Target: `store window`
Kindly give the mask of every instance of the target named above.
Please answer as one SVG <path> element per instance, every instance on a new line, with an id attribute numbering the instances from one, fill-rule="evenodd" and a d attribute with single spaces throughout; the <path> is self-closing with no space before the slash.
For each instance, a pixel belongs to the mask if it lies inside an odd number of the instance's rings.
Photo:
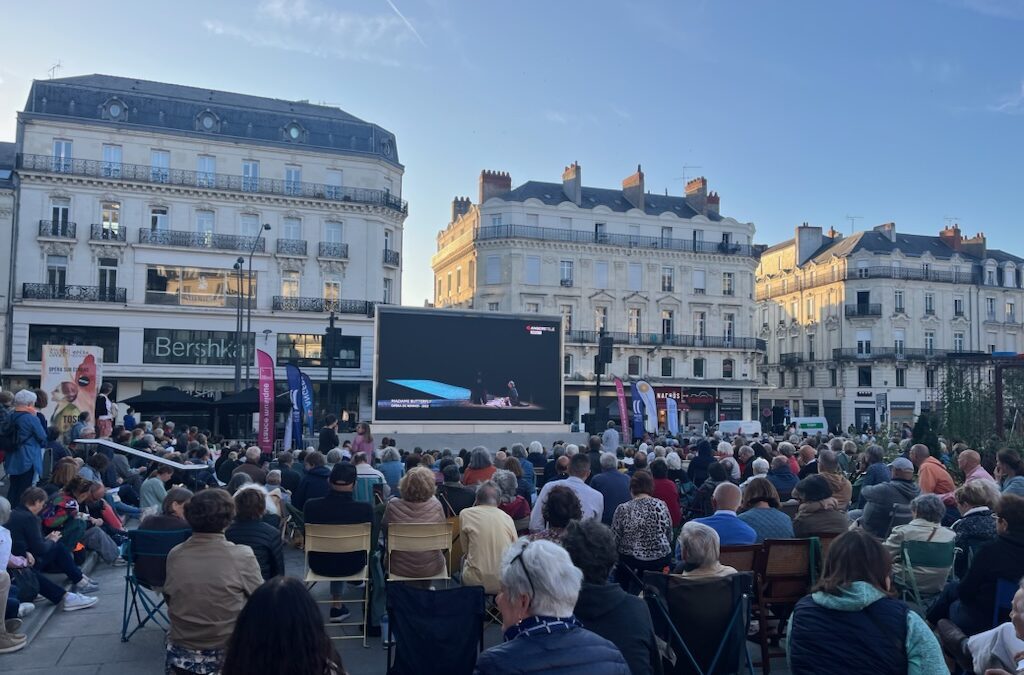
<path id="1" fill-rule="evenodd" d="M 65 325 L 29 324 L 28 341 L 26 359 L 30 362 L 40 362 L 42 357 L 42 347 L 47 344 L 62 345 L 93 345 L 103 348 L 103 362 L 108 363 L 117 363 L 119 354 L 119 329 L 114 327 Z"/>
<path id="2" fill-rule="evenodd" d="M 326 363 L 323 358 L 322 345 L 323 334 L 295 334 L 279 333 L 277 337 L 277 361 L 279 365 L 289 363 L 302 367 L 326 367 Z M 334 360 L 333 367 L 338 368 L 360 368 L 361 337 L 357 336 L 344 336 L 340 337 L 339 348 Z"/>

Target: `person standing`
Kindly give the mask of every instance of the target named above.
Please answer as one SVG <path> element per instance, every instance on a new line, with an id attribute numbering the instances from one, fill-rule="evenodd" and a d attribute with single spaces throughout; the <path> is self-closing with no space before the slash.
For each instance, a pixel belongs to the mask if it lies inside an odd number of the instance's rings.
<path id="1" fill-rule="evenodd" d="M 620 435 L 613 420 L 609 420 L 606 429 L 603 433 L 601 438 L 604 451 L 616 454 L 620 444 Z"/>
<path id="2" fill-rule="evenodd" d="M 351 445 L 351 454 L 354 456 L 360 452 L 366 453 L 367 461 L 371 466 L 375 460 L 375 449 L 373 437 L 370 429 L 370 425 L 366 422 L 359 422 L 356 426 L 356 432 Z"/>
<path id="3" fill-rule="evenodd" d="M 331 450 L 340 446 L 340 440 L 337 433 L 338 425 L 338 420 L 336 416 L 332 414 L 328 414 L 324 419 L 324 425 L 320 431 L 318 447 L 319 452 L 325 455 Z"/>
<path id="4" fill-rule="evenodd" d="M 110 398 L 113 388 L 112 382 L 104 382 L 101 387 L 100 392 L 97 396 L 95 404 L 95 410 L 97 438 L 110 438 L 113 427 L 113 421 L 116 414 L 116 406 Z"/>
<path id="5" fill-rule="evenodd" d="M 18 504 L 22 493 L 31 486 L 42 473 L 43 448 L 47 442 L 46 434 L 36 414 L 35 404 L 38 397 L 28 389 L 16 392 L 13 399 L 14 411 L 8 415 L 14 431 L 14 450 L 7 453 L 4 459 L 4 468 L 9 476 L 8 499 L 12 504 Z"/>

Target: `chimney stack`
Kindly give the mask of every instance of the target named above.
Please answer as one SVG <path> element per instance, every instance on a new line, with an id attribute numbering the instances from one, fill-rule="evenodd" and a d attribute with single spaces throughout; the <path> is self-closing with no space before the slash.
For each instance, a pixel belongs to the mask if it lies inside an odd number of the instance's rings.
<path id="1" fill-rule="evenodd" d="M 581 167 L 575 160 L 571 165 L 565 167 L 562 177 L 563 183 L 563 191 L 566 197 L 578 206 L 582 206 L 582 190 Z"/>
<path id="2" fill-rule="evenodd" d="M 468 213 L 472 203 L 470 197 L 455 197 L 452 202 L 451 207 L 451 222 L 454 222 L 464 215 Z"/>
<path id="3" fill-rule="evenodd" d="M 890 242 L 895 243 L 896 239 L 896 226 L 894 222 L 889 222 L 874 227 L 873 230 L 883 234 Z"/>
<path id="4" fill-rule="evenodd" d="M 479 205 L 483 205 L 488 199 L 504 194 L 511 191 L 511 178 L 509 172 L 482 170 L 480 174 L 479 183 Z"/>
<path id="5" fill-rule="evenodd" d="M 940 240 L 953 250 L 959 252 L 962 250 L 962 244 L 963 240 L 961 231 L 957 223 L 951 226 L 947 226 L 942 229 L 939 234 Z"/>
<path id="6" fill-rule="evenodd" d="M 699 214 L 706 214 L 708 197 L 707 190 L 707 182 L 705 177 L 698 177 L 687 182 L 685 188 L 685 197 L 688 204 Z"/>
<path id="7" fill-rule="evenodd" d="M 842 239 L 843 235 L 840 231 L 836 230 L 833 225 L 829 230 L 826 235 L 829 239 L 836 240 Z"/>
<path id="8" fill-rule="evenodd" d="M 623 180 L 622 185 L 623 196 L 633 207 L 641 210 L 645 210 L 645 200 L 644 175 L 640 165 L 638 164 L 637 171 Z"/>
<path id="9" fill-rule="evenodd" d="M 961 250 L 966 254 L 981 258 L 985 258 L 987 254 L 987 246 L 985 234 L 981 232 L 972 237 L 962 239 L 961 246 Z"/>
<path id="10" fill-rule="evenodd" d="M 717 192 L 710 192 L 707 199 L 707 215 L 719 215 L 720 199 Z"/>
<path id="11" fill-rule="evenodd" d="M 811 226 L 806 222 L 796 228 L 795 236 L 796 248 L 796 260 L 797 266 L 802 266 L 823 244 L 822 228 L 817 226 Z"/>

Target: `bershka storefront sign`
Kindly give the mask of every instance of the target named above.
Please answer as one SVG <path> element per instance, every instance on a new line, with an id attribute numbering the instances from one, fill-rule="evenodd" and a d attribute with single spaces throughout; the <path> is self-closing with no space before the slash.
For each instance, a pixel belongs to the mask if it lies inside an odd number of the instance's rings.
<path id="1" fill-rule="evenodd" d="M 179 329 L 144 329 L 143 363 L 160 364 L 204 365 L 234 365 L 236 356 L 236 333 L 227 331 L 211 331 Z M 243 364 L 246 359 L 243 353 Z"/>

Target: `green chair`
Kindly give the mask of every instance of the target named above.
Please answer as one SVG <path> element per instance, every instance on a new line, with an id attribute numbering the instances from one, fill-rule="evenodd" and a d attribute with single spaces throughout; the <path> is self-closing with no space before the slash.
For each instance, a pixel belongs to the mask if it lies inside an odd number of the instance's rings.
<path id="1" fill-rule="evenodd" d="M 903 541 L 901 548 L 901 565 L 903 569 L 902 577 L 896 579 L 897 585 L 901 587 L 901 596 L 905 599 L 912 599 L 918 607 L 924 608 L 925 604 L 913 568 L 914 564 L 920 567 L 941 568 L 948 570 L 952 567 L 954 558 L 954 541 L 944 542 L 914 541 Z"/>
<path id="2" fill-rule="evenodd" d="M 372 506 L 383 501 L 383 489 L 384 481 L 378 476 L 358 476 L 356 482 L 354 493 L 354 500 L 370 504 Z"/>

